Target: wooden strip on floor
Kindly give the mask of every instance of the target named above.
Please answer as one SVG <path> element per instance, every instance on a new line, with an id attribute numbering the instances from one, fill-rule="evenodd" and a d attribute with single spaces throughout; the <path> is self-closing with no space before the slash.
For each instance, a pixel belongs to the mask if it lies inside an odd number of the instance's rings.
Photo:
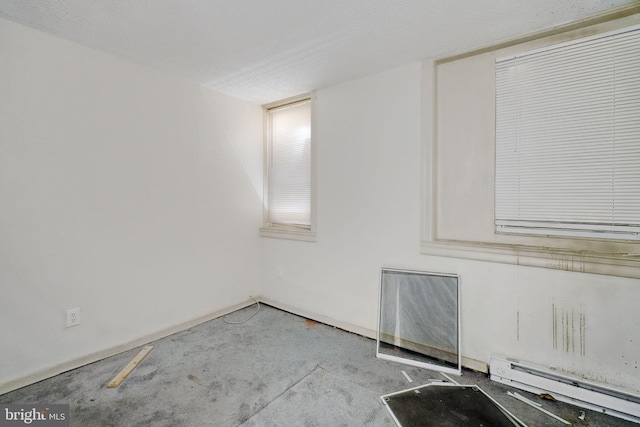
<path id="1" fill-rule="evenodd" d="M 152 344 L 143 348 L 113 379 L 108 383 L 107 388 L 114 388 L 118 387 L 135 368 L 150 352 L 153 348 Z"/>

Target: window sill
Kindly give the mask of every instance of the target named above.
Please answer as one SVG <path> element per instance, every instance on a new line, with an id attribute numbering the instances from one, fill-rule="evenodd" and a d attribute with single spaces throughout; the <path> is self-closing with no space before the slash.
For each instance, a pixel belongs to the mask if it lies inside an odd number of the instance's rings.
<path id="1" fill-rule="evenodd" d="M 311 242 L 316 242 L 316 235 L 315 231 L 309 230 L 302 230 L 291 227 L 261 227 L 260 230 L 260 237 L 275 238 L 300 241 Z"/>
<path id="2" fill-rule="evenodd" d="M 611 253 L 540 246 L 476 242 L 452 240 L 421 241 L 421 253 L 427 255 L 441 256 L 536 267 L 578 272 L 636 278 L 640 278 L 640 253 Z"/>

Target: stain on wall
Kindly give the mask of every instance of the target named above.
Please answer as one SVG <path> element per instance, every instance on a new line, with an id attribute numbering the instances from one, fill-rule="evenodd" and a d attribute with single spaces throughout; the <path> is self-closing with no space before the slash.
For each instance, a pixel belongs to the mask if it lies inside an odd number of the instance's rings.
<path id="1" fill-rule="evenodd" d="M 552 304 L 552 331 L 553 349 L 567 353 L 578 354 L 581 356 L 586 356 L 586 315 L 584 305 L 580 304 L 579 309 L 572 307 L 559 307 L 554 301 Z"/>

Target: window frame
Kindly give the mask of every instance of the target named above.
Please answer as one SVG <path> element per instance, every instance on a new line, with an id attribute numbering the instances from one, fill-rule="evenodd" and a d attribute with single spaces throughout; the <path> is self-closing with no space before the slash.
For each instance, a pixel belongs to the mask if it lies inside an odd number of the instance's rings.
<path id="1" fill-rule="evenodd" d="M 314 92 L 305 94 L 266 104 L 262 106 L 263 110 L 263 218 L 263 224 L 259 231 L 261 237 L 284 239 L 311 242 L 316 242 L 316 128 L 316 96 Z M 311 136 L 310 143 L 311 155 L 310 162 L 311 184 L 310 209 L 310 227 L 306 227 L 300 226 L 270 223 L 268 218 L 269 176 L 269 169 L 268 165 L 271 142 L 270 121 L 269 110 L 303 101 L 310 100 L 311 112 Z"/>
<path id="2" fill-rule="evenodd" d="M 468 214 L 450 211 L 451 206 L 460 206 L 460 202 L 450 203 L 458 194 L 450 194 L 451 174 L 445 170 L 451 163 L 449 143 L 453 142 L 458 152 L 470 147 L 470 141 L 463 141 L 461 146 L 443 135 L 449 125 L 439 109 L 451 102 L 440 92 L 441 79 L 453 81 L 460 75 L 450 76 L 451 63 L 469 61 L 473 64 L 489 63 L 488 58 L 500 57 L 515 51 L 524 51 L 637 24 L 640 17 L 640 5 L 635 4 L 623 7 L 583 20 L 546 31 L 510 40 L 500 44 L 449 57 L 423 62 L 422 115 L 422 177 L 421 200 L 422 217 L 420 250 L 422 254 L 475 260 L 626 277 L 640 278 L 640 243 L 631 241 L 561 236 L 518 234 L 505 235 L 496 232 L 494 204 L 495 193 L 495 124 L 490 123 L 491 117 L 495 118 L 495 105 L 488 103 L 479 116 L 469 118 L 476 123 L 458 122 L 457 128 L 463 128 L 473 138 L 485 138 L 473 154 L 466 157 L 467 163 L 457 165 L 461 168 L 472 166 L 487 179 L 480 184 L 472 183 L 471 194 L 478 199 L 488 198 L 481 212 L 475 212 L 473 203 L 466 211 L 473 211 L 481 226 L 477 232 L 467 224 L 457 229 L 460 220 L 469 218 Z M 492 83 L 483 81 L 485 94 L 493 92 Z M 482 126 L 483 136 L 473 134 L 478 126 Z M 486 74 L 493 78 L 493 62 Z M 493 141 L 485 137 L 493 132 Z"/>

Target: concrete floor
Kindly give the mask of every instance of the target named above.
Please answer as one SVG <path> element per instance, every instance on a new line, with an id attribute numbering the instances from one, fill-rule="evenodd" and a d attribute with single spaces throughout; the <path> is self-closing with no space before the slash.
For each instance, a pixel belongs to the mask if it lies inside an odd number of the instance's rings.
<path id="1" fill-rule="evenodd" d="M 367 426 L 394 427 L 394 423 L 379 396 L 445 378 L 438 373 L 375 358 L 375 341 L 305 319 L 265 305 L 253 319 L 241 324 L 226 324 L 221 317 L 154 342 L 154 349 L 118 388 L 110 389 L 105 386 L 140 350 L 135 349 L 0 396 L 0 403 L 70 403 L 71 426 L 292 426 Z M 529 426 L 562 426 L 560 422 L 506 395 L 510 387 L 490 381 L 484 374 L 464 370 L 463 376 L 454 378 L 460 383 L 477 385 Z M 577 419 L 582 409 L 559 402 L 540 401 L 546 409 L 568 420 L 577 426 L 633 426 L 637 424 L 587 410 L 585 421 Z M 253 306 L 228 315 L 227 320 L 241 320 L 255 311 Z M 415 381 L 411 385 L 402 373 L 403 369 Z M 538 398 L 525 392 L 519 392 L 532 399 Z"/>

